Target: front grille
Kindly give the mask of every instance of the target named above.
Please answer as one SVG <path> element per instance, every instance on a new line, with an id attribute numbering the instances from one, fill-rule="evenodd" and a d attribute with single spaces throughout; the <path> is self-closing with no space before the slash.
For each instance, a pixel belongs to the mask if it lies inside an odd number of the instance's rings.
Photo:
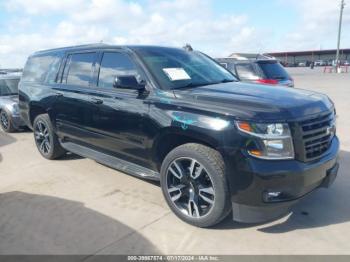
<path id="1" fill-rule="evenodd" d="M 331 144 L 331 141 L 335 133 L 335 116 L 334 112 L 330 112 L 309 119 L 298 122 L 297 125 L 296 132 L 294 132 L 295 147 L 297 152 L 296 153 L 299 159 L 305 161 L 313 160 L 317 158 L 322 156 L 329 148 Z"/>

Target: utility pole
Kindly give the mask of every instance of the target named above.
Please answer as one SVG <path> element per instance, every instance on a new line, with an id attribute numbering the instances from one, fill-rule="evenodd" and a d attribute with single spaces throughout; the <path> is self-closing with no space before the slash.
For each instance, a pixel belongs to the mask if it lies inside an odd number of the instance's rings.
<path id="1" fill-rule="evenodd" d="M 343 10 L 345 5 L 344 0 L 341 0 L 340 9 L 339 23 L 338 30 L 338 36 L 337 45 L 336 60 L 336 64 L 338 68 L 339 62 L 339 52 L 340 46 L 341 30 L 342 22 Z"/>

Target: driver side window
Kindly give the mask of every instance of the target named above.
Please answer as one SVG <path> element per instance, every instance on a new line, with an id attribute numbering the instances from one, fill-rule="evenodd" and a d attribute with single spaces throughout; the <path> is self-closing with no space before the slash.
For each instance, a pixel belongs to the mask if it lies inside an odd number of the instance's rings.
<path id="1" fill-rule="evenodd" d="M 113 52 L 104 52 L 102 59 L 99 73 L 98 86 L 104 88 L 113 88 L 113 84 L 116 77 L 119 76 L 132 75 L 137 76 L 138 72 L 136 67 L 133 61 L 127 55 L 123 53 Z"/>

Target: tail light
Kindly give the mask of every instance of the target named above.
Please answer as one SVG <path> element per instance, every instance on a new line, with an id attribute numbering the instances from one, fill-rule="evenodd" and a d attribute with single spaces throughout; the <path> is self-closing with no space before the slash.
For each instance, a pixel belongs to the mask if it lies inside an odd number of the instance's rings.
<path id="1" fill-rule="evenodd" d="M 278 80 L 272 79 L 259 79 L 255 81 L 260 84 L 265 84 L 276 85 L 278 84 Z"/>

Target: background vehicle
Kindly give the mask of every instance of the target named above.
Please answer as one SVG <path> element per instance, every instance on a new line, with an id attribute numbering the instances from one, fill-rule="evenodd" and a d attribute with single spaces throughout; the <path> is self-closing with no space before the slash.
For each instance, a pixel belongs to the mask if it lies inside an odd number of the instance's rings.
<path id="1" fill-rule="evenodd" d="M 314 66 L 326 66 L 327 64 L 327 62 L 322 60 L 317 60 L 314 62 Z"/>
<path id="2" fill-rule="evenodd" d="M 20 117 L 19 113 L 18 102 L 18 82 L 19 84 L 21 73 L 5 73 L 0 75 L 0 125 L 2 129 L 6 132 L 13 132 L 18 129 L 24 126 L 24 123 Z"/>
<path id="3" fill-rule="evenodd" d="M 291 88 L 281 88 L 238 82 L 230 72 L 202 53 L 183 49 L 147 46 L 112 46 L 100 44 L 65 48 L 37 52 L 28 58 L 20 84 L 20 109 L 23 119 L 34 131 L 35 142 L 41 155 L 48 159 L 54 159 L 64 155 L 66 150 L 76 153 L 135 176 L 160 181 L 163 194 L 171 210 L 180 218 L 188 223 L 202 227 L 213 226 L 231 213 L 235 221 L 250 222 L 260 222 L 276 218 L 286 213 L 297 200 L 318 187 L 329 187 L 337 175 L 339 142 L 335 134 L 335 107 L 327 96 L 313 92 Z"/>
<path id="4" fill-rule="evenodd" d="M 215 58 L 219 63 L 238 77 L 241 81 L 261 84 L 280 85 L 291 87 L 294 87 L 294 81 L 289 75 L 280 63 L 276 60 L 268 58 L 251 59 L 219 58 Z"/>

